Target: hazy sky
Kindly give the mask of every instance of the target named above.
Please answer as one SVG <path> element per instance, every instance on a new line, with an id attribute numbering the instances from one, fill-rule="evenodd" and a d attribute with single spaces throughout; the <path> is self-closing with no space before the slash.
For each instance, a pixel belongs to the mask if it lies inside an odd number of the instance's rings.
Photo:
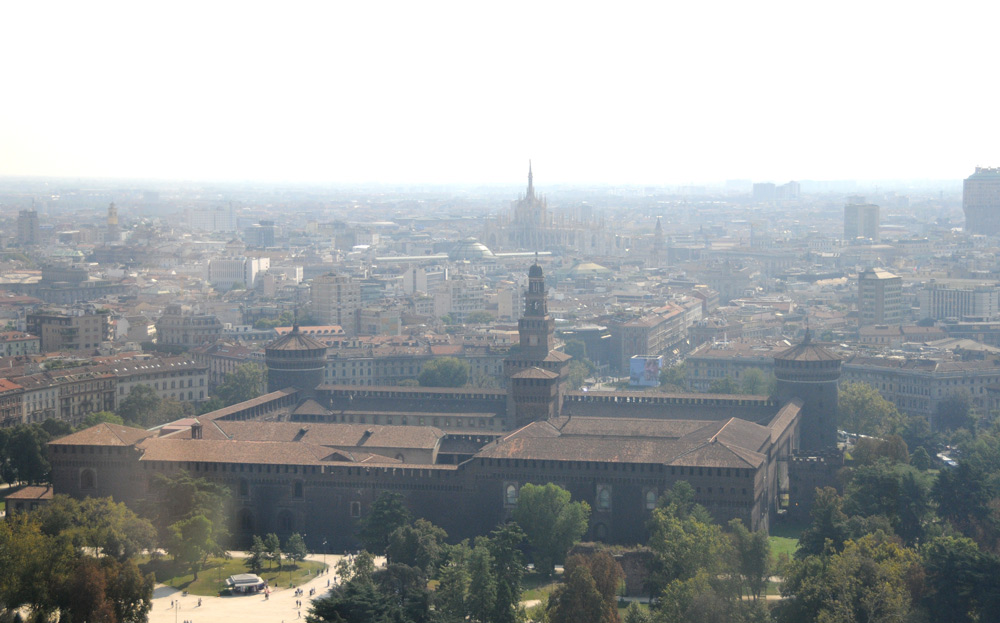
<path id="1" fill-rule="evenodd" d="M 698 2 L 675 0 L 634 3 L 610 2 L 215 2 L 2 2 L 0 15 L 0 174 L 331 182 L 510 182 L 522 179 L 531 157 L 539 185 L 572 182 L 681 184 L 738 178 L 782 182 L 792 179 L 964 178 L 977 166 L 1000 166 L 998 2 Z"/>

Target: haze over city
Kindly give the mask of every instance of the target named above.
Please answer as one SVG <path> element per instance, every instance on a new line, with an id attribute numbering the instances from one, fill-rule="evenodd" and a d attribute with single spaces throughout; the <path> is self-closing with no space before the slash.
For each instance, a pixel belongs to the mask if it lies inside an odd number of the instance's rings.
<path id="1" fill-rule="evenodd" d="M 0 463 L 0 621 L 247 623 L 641 623 L 986 622 L 1000 614 L 1000 128 L 996 120 L 996 3 L 921 6 L 910 3 L 589 2 L 13 3 L 0 4 Z"/>
<path id="2" fill-rule="evenodd" d="M 325 183 L 508 183 L 523 176 L 524 162 L 531 157 L 548 183 L 687 184 L 742 179 L 782 183 L 789 180 L 960 180 L 975 166 L 996 162 L 1000 127 L 995 121 L 994 47 L 995 2 L 971 2 L 946 12 L 940 5 L 895 2 L 806 5 L 800 2 L 641 3 L 515 2 L 484 6 L 473 3 L 297 3 L 279 8 L 265 3 L 173 3 L 166 5 L 99 3 L 7 3 L 0 9 L 3 99 L 0 103 L 0 175 Z"/>

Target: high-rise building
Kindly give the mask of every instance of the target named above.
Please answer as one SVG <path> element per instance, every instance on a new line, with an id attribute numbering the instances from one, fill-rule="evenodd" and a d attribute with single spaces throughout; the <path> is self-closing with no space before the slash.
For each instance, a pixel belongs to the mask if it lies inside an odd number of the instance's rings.
<path id="1" fill-rule="evenodd" d="M 965 214 L 965 230 L 972 234 L 995 235 L 1000 234 L 1000 167 L 989 168 L 977 167 L 974 174 L 964 180 L 963 189 L 963 210 Z"/>
<path id="2" fill-rule="evenodd" d="M 361 283 L 349 276 L 330 273 L 316 277 L 312 282 L 310 312 L 316 323 L 326 325 L 339 325 L 349 335 L 355 335 L 357 312 L 361 307 Z"/>
<path id="3" fill-rule="evenodd" d="M 864 326 L 878 324 L 896 324 L 901 322 L 903 318 L 902 287 L 902 279 L 887 271 L 879 269 L 868 269 L 859 273 L 858 280 L 858 294 L 859 326 Z"/>
<path id="4" fill-rule="evenodd" d="M 844 239 L 850 241 L 862 238 L 876 242 L 880 241 L 879 227 L 880 223 L 879 206 L 865 203 L 863 197 L 852 197 L 844 210 Z"/>
<path id="5" fill-rule="evenodd" d="M 18 215 L 18 219 L 17 223 L 18 229 L 18 240 L 19 246 L 23 247 L 35 245 L 40 243 L 40 232 L 37 211 L 33 210 L 21 210 Z"/>
<path id="6" fill-rule="evenodd" d="M 107 219 L 106 242 L 111 243 L 120 241 L 120 234 L 118 214 L 117 208 L 113 202 L 109 205 Z"/>

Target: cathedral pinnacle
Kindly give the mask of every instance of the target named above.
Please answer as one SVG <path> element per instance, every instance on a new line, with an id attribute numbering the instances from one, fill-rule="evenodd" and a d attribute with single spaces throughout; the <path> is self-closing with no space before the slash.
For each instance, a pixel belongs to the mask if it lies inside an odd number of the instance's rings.
<path id="1" fill-rule="evenodd" d="M 531 160 L 529 159 L 528 187 L 526 197 L 531 198 L 534 196 L 533 181 L 533 175 L 532 171 Z"/>

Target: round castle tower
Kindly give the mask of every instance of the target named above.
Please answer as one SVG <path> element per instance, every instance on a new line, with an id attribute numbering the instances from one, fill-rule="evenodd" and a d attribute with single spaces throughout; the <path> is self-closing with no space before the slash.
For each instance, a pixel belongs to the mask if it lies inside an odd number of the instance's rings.
<path id="1" fill-rule="evenodd" d="M 325 344 L 299 331 L 298 325 L 294 324 L 291 332 L 265 346 L 265 360 L 268 372 L 268 391 L 272 392 L 289 387 L 294 387 L 300 391 L 300 398 L 315 398 L 315 388 L 324 382 L 327 348 Z"/>
<path id="2" fill-rule="evenodd" d="M 799 453 L 814 453 L 836 447 L 837 435 L 838 385 L 841 371 L 841 358 L 827 349 L 812 343 L 808 329 L 802 342 L 776 355 L 774 359 L 774 370 L 777 382 L 777 392 L 779 400 L 801 399 L 803 404 L 799 428 Z"/>

